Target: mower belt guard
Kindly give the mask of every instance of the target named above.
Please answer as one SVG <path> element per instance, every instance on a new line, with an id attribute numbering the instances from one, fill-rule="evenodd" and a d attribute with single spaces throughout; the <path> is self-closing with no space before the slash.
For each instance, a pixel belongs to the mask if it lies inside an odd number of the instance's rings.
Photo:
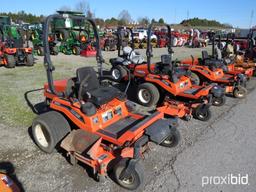
<path id="1" fill-rule="evenodd" d="M 161 119 L 155 122 L 146 129 L 145 134 L 149 136 L 150 141 L 152 141 L 158 144 L 162 143 L 166 138 L 170 135 L 171 131 L 169 126 L 170 124 L 169 120 L 165 119 Z"/>

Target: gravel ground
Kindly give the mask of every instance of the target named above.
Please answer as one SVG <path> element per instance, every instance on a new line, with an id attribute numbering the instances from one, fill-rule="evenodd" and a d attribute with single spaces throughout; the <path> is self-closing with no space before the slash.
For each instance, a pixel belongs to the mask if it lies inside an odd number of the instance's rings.
<path id="1" fill-rule="evenodd" d="M 255 146 L 254 135 L 255 137 L 255 107 L 253 104 L 256 92 L 253 90 L 256 82 L 254 79 L 248 85 L 250 92 L 247 99 L 239 100 L 229 97 L 226 105 L 220 108 L 213 108 L 213 118 L 208 122 L 201 122 L 193 119 L 188 122 L 180 120 L 179 127 L 182 137 L 180 145 L 173 149 L 168 149 L 152 144 L 151 145 L 151 151 L 143 161 L 142 163 L 145 169 L 145 187 L 139 190 L 142 191 L 231 191 L 230 186 L 205 186 L 209 188 L 201 188 L 201 177 L 205 175 L 210 176 L 215 174 L 220 175 L 227 173 L 248 173 L 250 179 L 255 179 L 255 150 L 250 146 Z M 33 68 L 19 67 L 9 70 L 4 68 L 0 68 L 0 86 L 2 91 L 0 93 L 0 154 L 0 169 L 4 162 L 10 162 L 14 166 L 17 178 L 22 185 L 25 191 L 48 191 L 85 191 L 89 192 L 100 191 L 124 191 L 109 178 L 100 183 L 93 180 L 88 174 L 88 170 L 80 166 L 71 166 L 67 161 L 64 155 L 56 152 L 51 155 L 45 154 L 39 150 L 33 142 L 30 136 L 30 128 L 32 120 L 36 115 L 29 106 L 33 106 L 37 109 L 41 107 L 40 103 L 44 100 L 41 91 L 35 91 L 40 88 L 46 80 L 46 77 L 42 63 L 43 58 L 37 57 L 37 63 Z M 76 68 L 86 65 L 95 65 L 95 59 L 61 55 L 53 58 L 56 68 L 55 78 L 67 77 L 74 74 Z M 175 48 L 175 55 L 178 59 L 200 54 L 201 49 Z M 255 180 L 249 180 L 250 184 L 245 188 L 232 188 L 232 191 L 252 191 L 256 188 Z M 156 49 L 154 52 L 155 59 L 159 59 L 160 55 L 165 53 L 166 49 Z M 103 53 L 107 62 L 109 58 L 117 56 L 116 52 Z"/>

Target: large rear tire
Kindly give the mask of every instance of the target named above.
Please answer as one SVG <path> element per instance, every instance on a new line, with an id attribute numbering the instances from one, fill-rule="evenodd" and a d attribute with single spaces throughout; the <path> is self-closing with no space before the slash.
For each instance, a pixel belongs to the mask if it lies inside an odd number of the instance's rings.
<path id="1" fill-rule="evenodd" d="M 76 46 L 75 45 L 72 49 L 72 53 L 75 55 L 80 55 L 81 50 L 80 47 Z"/>
<path id="2" fill-rule="evenodd" d="M 137 94 L 137 98 L 140 104 L 147 107 L 151 107 L 157 104 L 160 98 L 160 94 L 159 91 L 156 86 L 150 83 L 143 83 L 138 86 Z"/>
<path id="3" fill-rule="evenodd" d="M 27 57 L 27 61 L 26 66 L 33 66 L 34 64 L 34 59 L 33 54 L 28 54 Z"/>
<path id="4" fill-rule="evenodd" d="M 60 29 L 58 32 L 58 39 L 61 41 L 66 41 L 69 37 L 69 32 L 68 31 L 64 29 Z"/>
<path id="5" fill-rule="evenodd" d="M 40 56 L 44 56 L 44 48 L 41 46 L 39 46 L 37 50 L 37 55 Z"/>
<path id="6" fill-rule="evenodd" d="M 40 115 L 36 118 L 34 120 L 32 126 L 32 134 L 35 142 L 39 148 L 43 151 L 47 153 L 52 153 L 57 144 L 71 131 L 70 126 L 68 122 L 64 117 L 63 115 L 55 111 L 51 111 Z"/>
<path id="7" fill-rule="evenodd" d="M 14 68 L 16 64 L 15 58 L 14 55 L 5 55 L 5 57 L 7 64 L 4 66 L 7 68 Z"/>
<path id="8" fill-rule="evenodd" d="M 52 49 L 51 54 L 54 55 L 58 55 L 59 51 L 57 46 L 56 46 L 52 47 Z"/>

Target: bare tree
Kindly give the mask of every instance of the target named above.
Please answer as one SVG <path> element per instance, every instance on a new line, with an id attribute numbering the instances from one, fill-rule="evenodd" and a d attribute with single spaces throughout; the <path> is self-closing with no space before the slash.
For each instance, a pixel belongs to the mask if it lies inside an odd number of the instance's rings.
<path id="1" fill-rule="evenodd" d="M 92 18 L 96 15 L 91 11 L 89 3 L 85 0 L 82 0 L 78 2 L 75 7 L 75 10 L 80 12 L 84 13 L 87 17 Z"/>
<path id="2" fill-rule="evenodd" d="M 150 21 L 148 17 L 140 17 L 142 18 L 138 18 L 138 20 L 137 20 L 140 25 L 147 25 L 151 22 Z"/>
<path id="3" fill-rule="evenodd" d="M 122 10 L 119 15 L 118 18 L 118 19 L 126 24 L 132 22 L 132 19 L 130 13 L 129 14 L 128 10 Z"/>
<path id="4" fill-rule="evenodd" d="M 90 9 L 89 5 L 86 0 L 82 0 L 78 2 L 75 7 L 75 10 L 86 14 L 89 9 Z"/>

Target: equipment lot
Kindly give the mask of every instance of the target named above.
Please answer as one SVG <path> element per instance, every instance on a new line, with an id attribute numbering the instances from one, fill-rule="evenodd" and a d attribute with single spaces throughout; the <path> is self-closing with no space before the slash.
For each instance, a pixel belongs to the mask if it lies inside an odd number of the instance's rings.
<path id="1" fill-rule="evenodd" d="M 256 162 L 255 157 L 256 153 L 254 149 L 256 132 L 255 128 L 256 120 L 254 100 L 256 93 L 254 89 L 256 82 L 254 79 L 249 82 L 248 88 L 250 92 L 247 99 L 240 100 L 229 97 L 226 105 L 220 108 L 212 107 L 213 118 L 208 122 L 201 122 L 194 119 L 188 122 L 179 119 L 179 129 L 181 132 L 182 140 L 179 146 L 174 149 L 168 149 L 158 146 L 152 144 L 151 149 L 155 153 L 151 153 L 144 159 L 145 173 L 145 191 L 253 191 L 256 186 L 255 178 L 256 174 L 255 166 Z M 62 154 L 57 152 L 52 155 L 48 155 L 41 152 L 33 142 L 30 136 L 30 127 L 33 119 L 36 115 L 31 109 L 37 110 L 43 107 L 40 104 L 44 98 L 41 91 L 35 91 L 41 88 L 46 79 L 45 71 L 43 67 L 43 57 L 36 57 L 36 63 L 33 68 L 23 67 L 17 67 L 11 70 L 0 68 L 0 86 L 1 90 L 0 95 L 0 161 L 10 161 L 15 167 L 17 176 L 26 191 L 124 191 L 108 179 L 104 182 L 98 183 L 88 176 L 90 170 L 86 171 L 83 166 L 74 166 L 70 165 Z M 58 56 L 53 56 L 53 62 L 56 66 L 55 79 L 60 78 L 67 77 L 75 73 L 76 68 L 86 65 L 96 65 L 95 58 L 84 58 L 77 56 L 70 56 L 60 55 Z M 202 188 L 201 180 L 203 176 L 224 176 L 231 173 L 236 174 L 249 175 L 249 185 L 244 186 L 240 185 L 207 185 Z M 202 49 L 178 48 L 174 48 L 175 53 L 174 58 L 185 58 L 191 55 L 200 55 Z M 155 59 L 159 59 L 161 54 L 166 53 L 166 49 L 154 49 Z M 116 57 L 117 52 L 106 52 L 103 57 L 108 61 L 110 57 Z"/>

